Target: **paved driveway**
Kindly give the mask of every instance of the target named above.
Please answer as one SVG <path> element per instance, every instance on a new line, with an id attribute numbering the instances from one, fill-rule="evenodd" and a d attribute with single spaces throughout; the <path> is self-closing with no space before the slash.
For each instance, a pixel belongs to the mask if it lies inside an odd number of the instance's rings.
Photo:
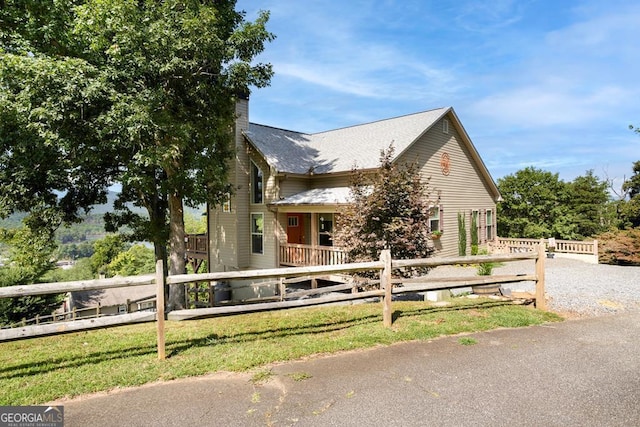
<path id="1" fill-rule="evenodd" d="M 369 425 L 400 426 L 640 426 L 640 312 L 582 319 L 521 329 L 504 329 L 470 335 L 477 343 L 473 345 L 462 345 L 459 337 L 448 337 L 428 342 L 413 342 L 277 365 L 272 367 L 272 377 L 267 383 L 256 385 L 251 383 L 249 374 L 223 374 L 157 384 L 64 402 L 66 426 L 203 426 L 207 425 L 234 426 L 362 426 Z"/>

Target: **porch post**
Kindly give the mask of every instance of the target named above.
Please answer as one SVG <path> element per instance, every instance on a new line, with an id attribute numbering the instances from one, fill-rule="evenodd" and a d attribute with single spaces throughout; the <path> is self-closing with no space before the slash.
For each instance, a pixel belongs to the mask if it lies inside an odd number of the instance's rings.
<path id="1" fill-rule="evenodd" d="M 310 230 L 311 236 L 310 242 L 312 247 L 311 252 L 311 265 L 318 265 L 318 255 L 317 248 L 319 243 L 318 240 L 318 213 L 311 213 L 311 221 Z M 317 289 L 317 281 L 315 275 L 311 280 L 312 289 Z"/>

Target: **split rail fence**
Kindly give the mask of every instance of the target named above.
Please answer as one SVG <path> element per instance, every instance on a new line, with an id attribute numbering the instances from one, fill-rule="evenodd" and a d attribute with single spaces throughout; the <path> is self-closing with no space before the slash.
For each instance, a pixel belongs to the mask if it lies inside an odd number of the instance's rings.
<path id="1" fill-rule="evenodd" d="M 392 260 L 389 251 L 383 251 L 379 261 L 345 264 L 329 266 L 314 266 L 165 276 L 162 261 L 157 262 L 155 275 L 84 281 L 37 284 L 0 288 L 0 298 L 6 298 L 156 284 L 156 312 L 139 312 L 57 323 L 34 325 L 0 330 L 0 341 L 4 341 L 140 322 L 157 321 L 158 358 L 165 359 L 165 317 L 169 320 L 187 320 L 259 311 L 276 310 L 371 298 L 381 298 L 383 324 L 389 328 L 392 323 L 392 300 L 394 294 L 424 292 L 484 285 L 523 282 L 535 282 L 535 302 L 538 309 L 546 309 L 544 285 L 545 281 L 545 246 L 539 245 L 536 252 L 407 260 Z M 243 279 L 276 279 L 280 285 L 280 301 L 265 302 L 171 311 L 161 316 L 156 313 L 165 313 L 165 286 L 170 285 L 184 285 L 196 282 L 209 282 L 213 284 L 218 282 Z M 534 260 L 535 269 L 532 274 L 519 275 L 431 278 L 427 275 L 410 279 L 392 279 L 392 271 L 401 268 L 433 267 L 448 265 L 513 262 L 520 260 Z M 364 285 L 355 283 L 304 290 L 286 293 L 286 282 L 298 278 L 317 278 L 336 274 L 349 275 L 362 271 L 379 271 L 380 281 L 367 283 L 365 290 L 357 291 Z M 345 291 L 351 289 L 352 293 L 343 293 L 304 299 L 284 299 L 338 291 Z"/>

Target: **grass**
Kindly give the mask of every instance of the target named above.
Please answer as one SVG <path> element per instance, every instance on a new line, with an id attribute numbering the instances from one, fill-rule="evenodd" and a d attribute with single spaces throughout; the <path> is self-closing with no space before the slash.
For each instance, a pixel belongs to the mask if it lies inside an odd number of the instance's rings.
<path id="1" fill-rule="evenodd" d="M 458 342 L 462 345 L 468 346 L 470 345 L 474 345 L 478 343 L 476 339 L 469 337 L 463 337 L 458 340 Z"/>
<path id="2" fill-rule="evenodd" d="M 431 339 L 439 336 L 487 330 L 502 327 L 519 327 L 561 320 L 557 315 L 499 301 L 459 299 L 453 306 L 436 307 L 423 302 L 394 302 L 394 323 L 392 328 L 383 328 L 380 304 L 366 304 L 267 312 L 182 322 L 166 322 L 166 342 L 167 360 L 157 360 L 155 323 L 140 324 L 4 343 L 0 343 L 0 405 L 32 405 L 94 392 L 222 371 L 240 371 L 257 370 L 253 381 L 267 380 L 270 373 L 268 363 L 297 359 L 304 356 L 385 345 L 402 341 Z"/>

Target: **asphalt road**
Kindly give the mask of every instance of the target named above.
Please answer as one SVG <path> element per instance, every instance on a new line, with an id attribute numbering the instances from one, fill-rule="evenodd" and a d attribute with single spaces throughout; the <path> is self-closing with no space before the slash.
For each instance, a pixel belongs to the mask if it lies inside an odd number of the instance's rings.
<path id="1" fill-rule="evenodd" d="M 469 335 L 476 343 L 462 346 L 460 336 L 443 338 L 427 342 L 414 342 L 275 365 L 269 381 L 253 385 L 250 374 L 217 374 L 199 378 L 160 383 L 61 402 L 65 407 L 65 426 L 367 426 L 640 426 L 640 312 L 575 320 L 520 329 L 505 329 Z"/>

